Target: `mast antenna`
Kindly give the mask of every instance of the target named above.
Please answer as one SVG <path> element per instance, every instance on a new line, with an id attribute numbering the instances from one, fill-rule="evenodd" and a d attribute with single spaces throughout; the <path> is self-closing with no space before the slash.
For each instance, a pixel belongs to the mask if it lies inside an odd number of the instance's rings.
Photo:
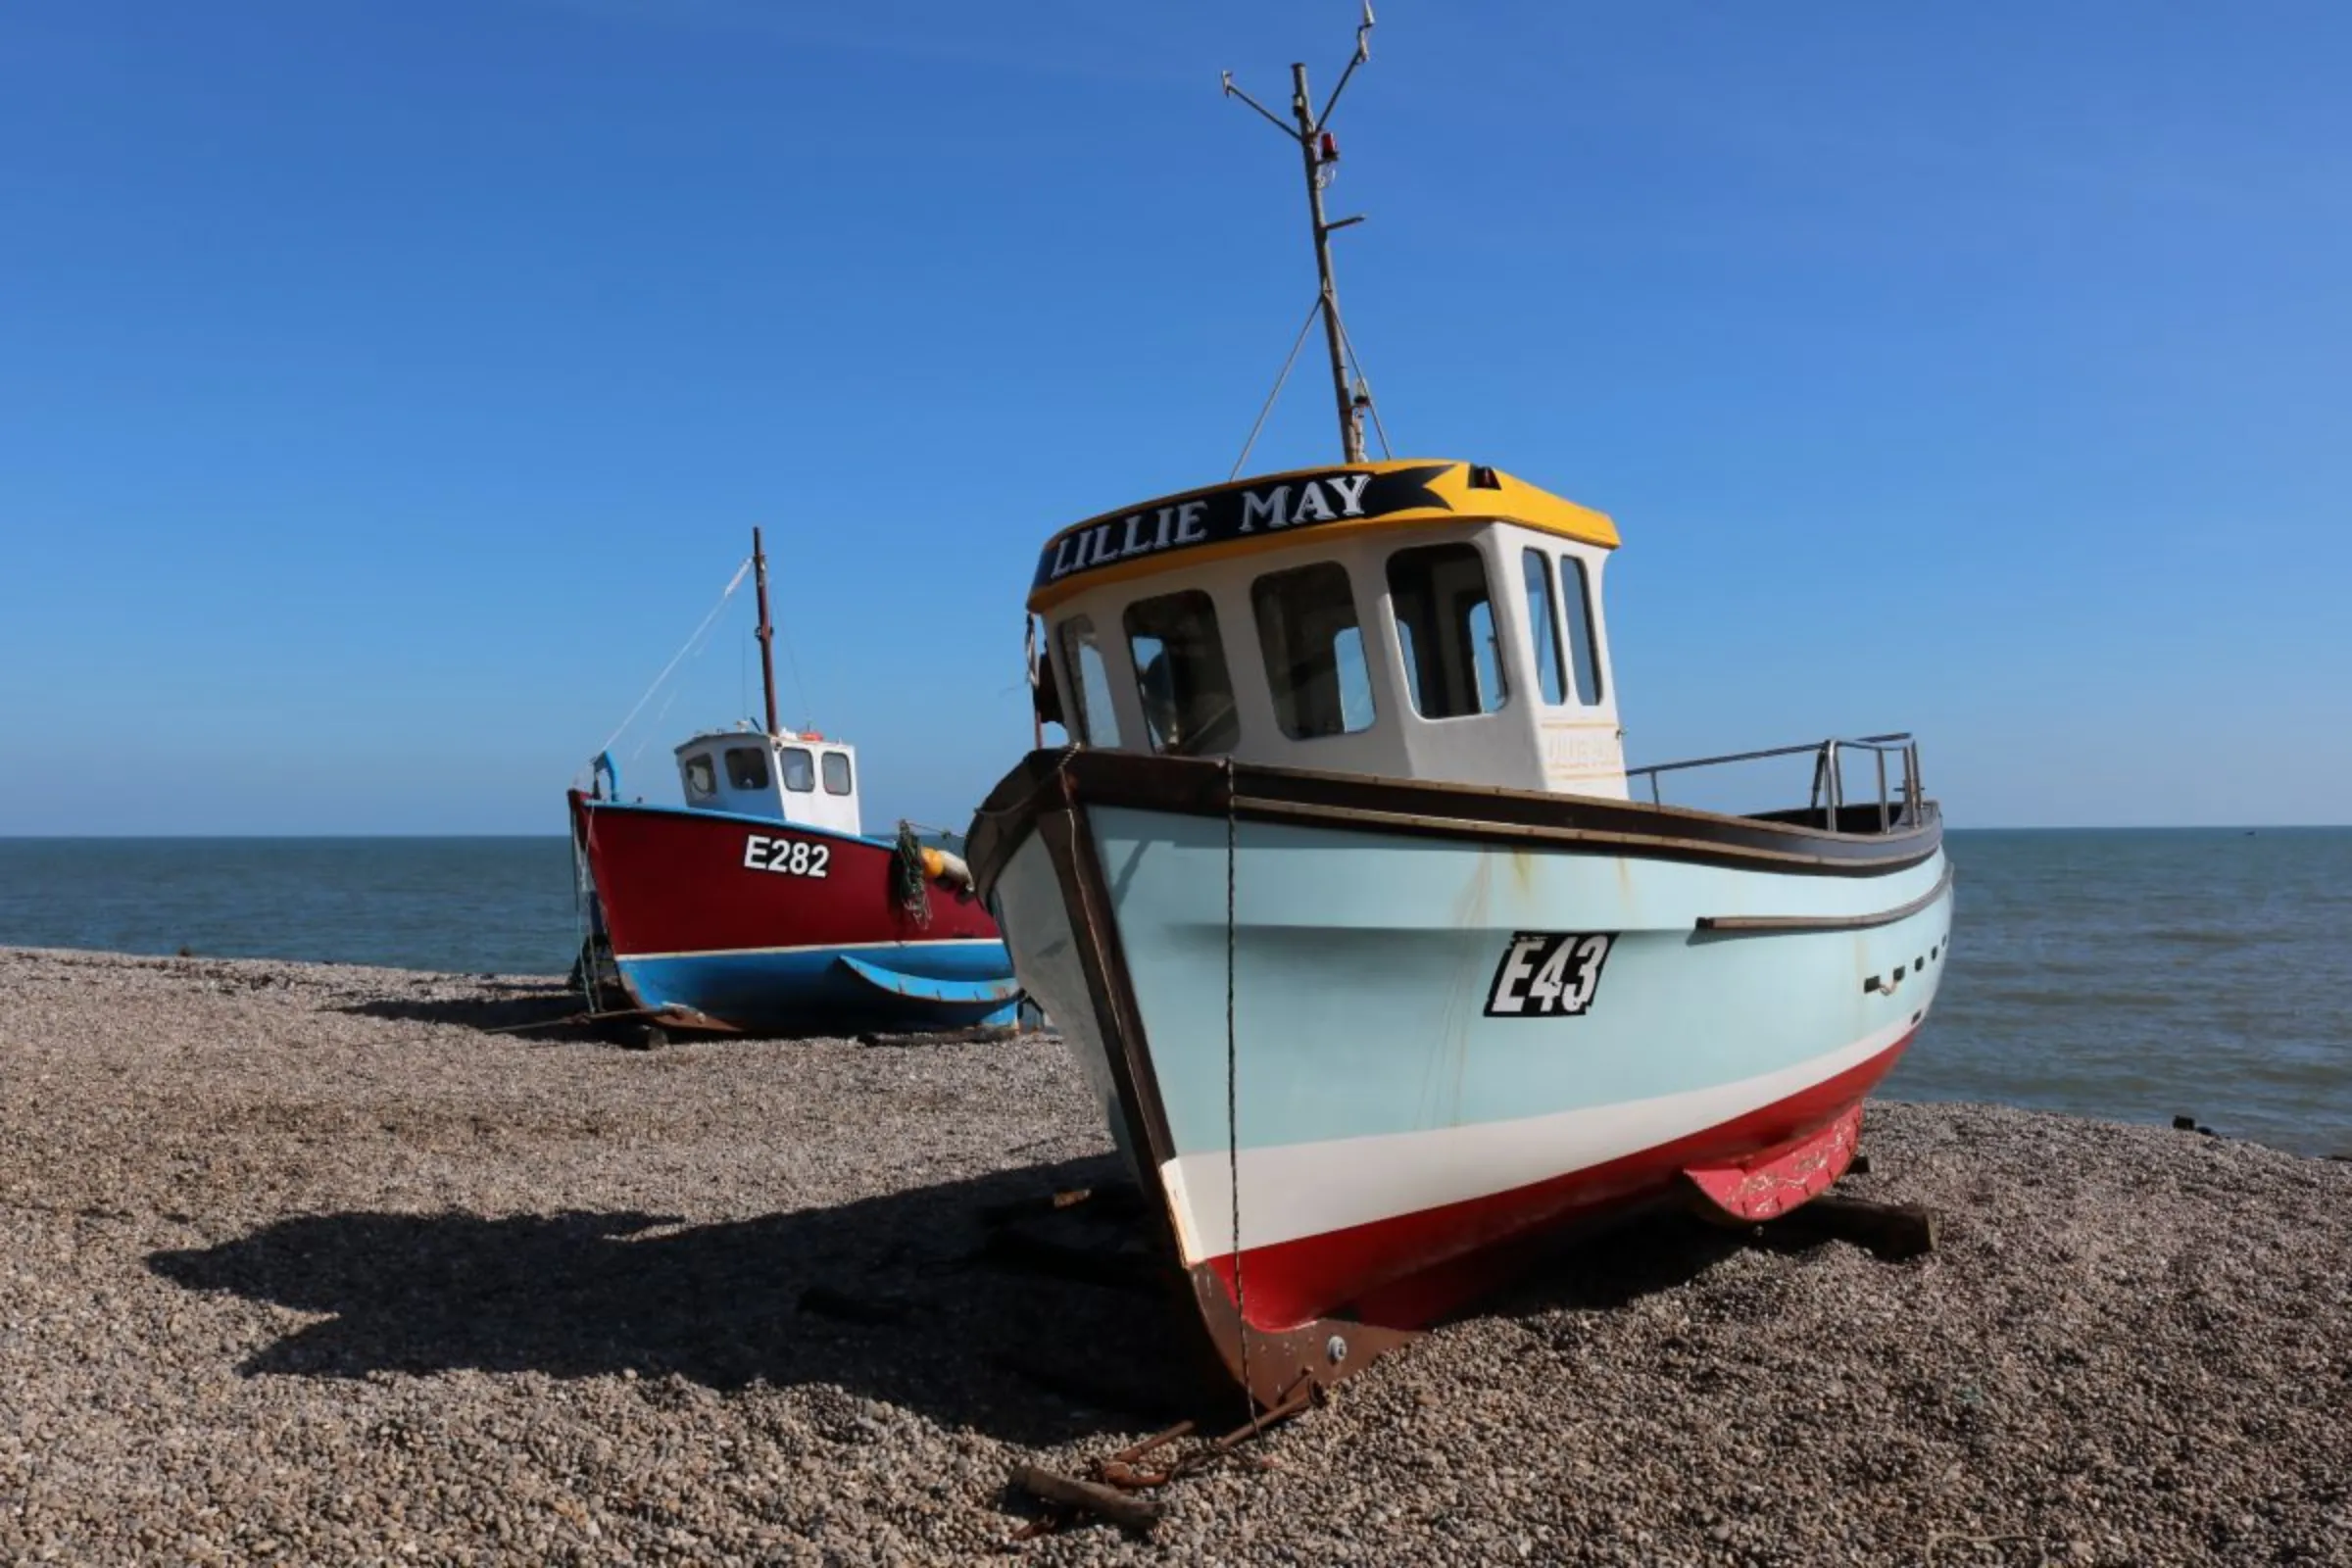
<path id="1" fill-rule="evenodd" d="M 754 560 L 759 620 L 756 634 L 760 643 L 763 682 L 766 734 L 772 738 L 780 732 L 772 658 L 773 627 L 770 620 L 767 585 L 767 567 L 762 546 L 760 529 L 756 525 L 754 529 Z"/>
<path id="2" fill-rule="evenodd" d="M 1292 122 L 1286 122 L 1236 84 L 1230 70 L 1221 74 L 1224 95 L 1239 98 L 1299 147 L 1305 178 L 1319 282 L 1319 310 L 1324 325 L 1345 462 L 1364 462 L 1363 414 L 1371 409 L 1370 387 L 1358 377 L 1351 391 L 1347 341 L 1340 318 L 1329 242 L 1332 232 L 1363 220 L 1359 215 L 1327 222 L 1322 193 L 1338 163 L 1339 147 L 1327 129 L 1333 112 L 1355 70 L 1369 59 L 1369 35 L 1375 24 L 1370 0 L 1363 0 L 1362 21 L 1356 30 L 1355 50 L 1319 114 L 1313 110 L 1304 64 L 1293 63 Z"/>

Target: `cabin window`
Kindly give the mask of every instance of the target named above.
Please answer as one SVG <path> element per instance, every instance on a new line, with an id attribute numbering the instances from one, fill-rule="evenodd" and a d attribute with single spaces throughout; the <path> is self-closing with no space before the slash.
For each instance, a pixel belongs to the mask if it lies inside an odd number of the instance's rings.
<path id="1" fill-rule="evenodd" d="M 1222 650 L 1213 604 L 1203 591 L 1189 590 L 1132 604 L 1123 614 L 1150 738 L 1155 750 L 1183 756 L 1230 750 L 1239 737 L 1233 690 Z"/>
<path id="2" fill-rule="evenodd" d="M 1493 607 L 1483 558 L 1474 545 L 1445 544 L 1398 551 L 1388 560 L 1387 578 L 1409 693 L 1417 712 L 1428 718 L 1446 718 L 1498 710 L 1508 695 L 1495 642 Z"/>
<path id="3" fill-rule="evenodd" d="M 716 773 L 712 759 L 707 754 L 698 754 L 687 759 L 683 765 L 683 776 L 687 795 L 690 801 L 708 801 L 716 795 Z"/>
<path id="4" fill-rule="evenodd" d="M 811 753 L 805 748 L 787 747 L 779 751 L 785 789 L 795 793 L 810 793 L 815 789 L 814 767 Z"/>
<path id="5" fill-rule="evenodd" d="M 852 763 L 847 753 L 829 752 L 820 758 L 824 792 L 836 796 L 849 796 L 853 791 Z"/>
<path id="6" fill-rule="evenodd" d="M 1068 726 L 1080 744 L 1115 748 L 1120 741 L 1107 669 L 1089 617 L 1081 615 L 1064 622 L 1059 629 L 1063 668 L 1068 671 L 1074 722 Z"/>
<path id="7" fill-rule="evenodd" d="M 1544 552 L 1530 548 L 1523 551 L 1523 573 L 1528 602 L 1528 618 L 1541 693 L 1545 704 L 1558 705 L 1567 700 L 1566 673 L 1559 637 L 1554 583 L 1549 558 Z"/>
<path id="8" fill-rule="evenodd" d="M 1575 665 L 1577 689 L 1585 705 L 1596 705 L 1603 699 L 1599 656 L 1592 612 L 1589 575 L 1586 562 L 1575 555 L 1561 557 L 1562 579 L 1567 614 L 1568 639 Z"/>
<path id="9" fill-rule="evenodd" d="M 1357 732 L 1372 726 L 1375 714 L 1361 634 L 1348 573 L 1333 562 L 1263 575 L 1252 584 L 1252 604 L 1277 720 L 1287 737 L 1304 739 Z"/>
<path id="10" fill-rule="evenodd" d="M 769 785 L 769 776 L 764 749 L 731 748 L 724 753 L 728 782 L 733 789 L 741 791 L 764 791 Z"/>

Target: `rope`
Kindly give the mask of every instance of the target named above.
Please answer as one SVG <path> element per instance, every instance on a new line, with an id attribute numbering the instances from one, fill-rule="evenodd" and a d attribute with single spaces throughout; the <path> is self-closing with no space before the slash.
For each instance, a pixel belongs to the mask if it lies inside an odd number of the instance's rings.
<path id="1" fill-rule="evenodd" d="M 589 912 L 588 898 L 592 896 L 593 881 L 587 862 L 585 847 L 576 831 L 572 841 L 575 930 L 578 936 L 573 976 L 579 983 L 585 1010 L 592 1012 L 596 1010 L 593 945 L 593 922 Z"/>
<path id="2" fill-rule="evenodd" d="M 1227 845 L 1226 867 L 1226 983 L 1225 1009 L 1229 1185 L 1239 1364 L 1250 1422 L 1259 1414 L 1249 1370 L 1250 1339 L 1246 1311 L 1238 1164 L 1238 1063 L 1236 1020 L 1237 836 L 1235 763 L 1230 754 L 1223 760 L 1226 787 Z"/>
<path id="3" fill-rule="evenodd" d="M 1322 296 L 1319 292 L 1271 390 L 1229 475 L 1229 480 L 1237 476 L 1245 464 L 1290 373 L 1322 306 Z"/>
<path id="4" fill-rule="evenodd" d="M 751 562 L 748 557 L 738 567 L 714 606 L 687 641 L 670 660 L 613 733 L 598 750 L 610 751 L 679 663 L 705 635 L 723 610 L 751 568 Z"/>
<path id="5" fill-rule="evenodd" d="M 906 914 L 917 927 L 927 928 L 931 921 L 926 880 L 922 859 L 922 848 L 914 824 L 902 819 L 897 837 L 895 872 L 899 902 Z"/>

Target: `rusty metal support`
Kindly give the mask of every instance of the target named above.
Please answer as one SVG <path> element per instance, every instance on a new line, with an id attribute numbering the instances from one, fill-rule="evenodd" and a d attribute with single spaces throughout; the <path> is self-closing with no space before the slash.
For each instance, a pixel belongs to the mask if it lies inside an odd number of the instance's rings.
<path id="1" fill-rule="evenodd" d="M 1078 1480 L 1028 1463 L 1015 1466 L 1009 1480 L 1013 1488 L 1046 1501 L 1087 1511 L 1139 1533 L 1150 1533 L 1164 1512 L 1162 1504 L 1102 1484 Z"/>
<path id="2" fill-rule="evenodd" d="M 1310 1408 L 1321 1396 L 1321 1386 L 1303 1382 L 1283 1403 L 1257 1412 L 1248 1422 L 1178 1456 L 1175 1461 L 1162 1470 L 1138 1470 L 1135 1463 L 1145 1456 L 1197 1432 L 1196 1422 L 1187 1420 L 1094 1464 L 1091 1471 L 1101 1482 L 1130 1491 L 1164 1487 L 1233 1455 L 1243 1445 Z"/>

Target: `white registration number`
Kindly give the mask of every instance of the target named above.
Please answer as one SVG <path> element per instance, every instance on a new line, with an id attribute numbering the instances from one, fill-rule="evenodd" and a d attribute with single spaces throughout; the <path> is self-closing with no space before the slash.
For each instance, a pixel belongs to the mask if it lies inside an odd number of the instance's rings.
<path id="1" fill-rule="evenodd" d="M 1614 939 L 1612 934 L 1549 933 L 1521 932 L 1513 935 L 1496 969 L 1485 1012 L 1487 1016 L 1582 1016 L 1592 1004 Z"/>
<path id="2" fill-rule="evenodd" d="M 753 835 L 748 837 L 743 862 L 744 868 L 798 876 L 826 877 L 831 846 L 803 840 Z"/>

